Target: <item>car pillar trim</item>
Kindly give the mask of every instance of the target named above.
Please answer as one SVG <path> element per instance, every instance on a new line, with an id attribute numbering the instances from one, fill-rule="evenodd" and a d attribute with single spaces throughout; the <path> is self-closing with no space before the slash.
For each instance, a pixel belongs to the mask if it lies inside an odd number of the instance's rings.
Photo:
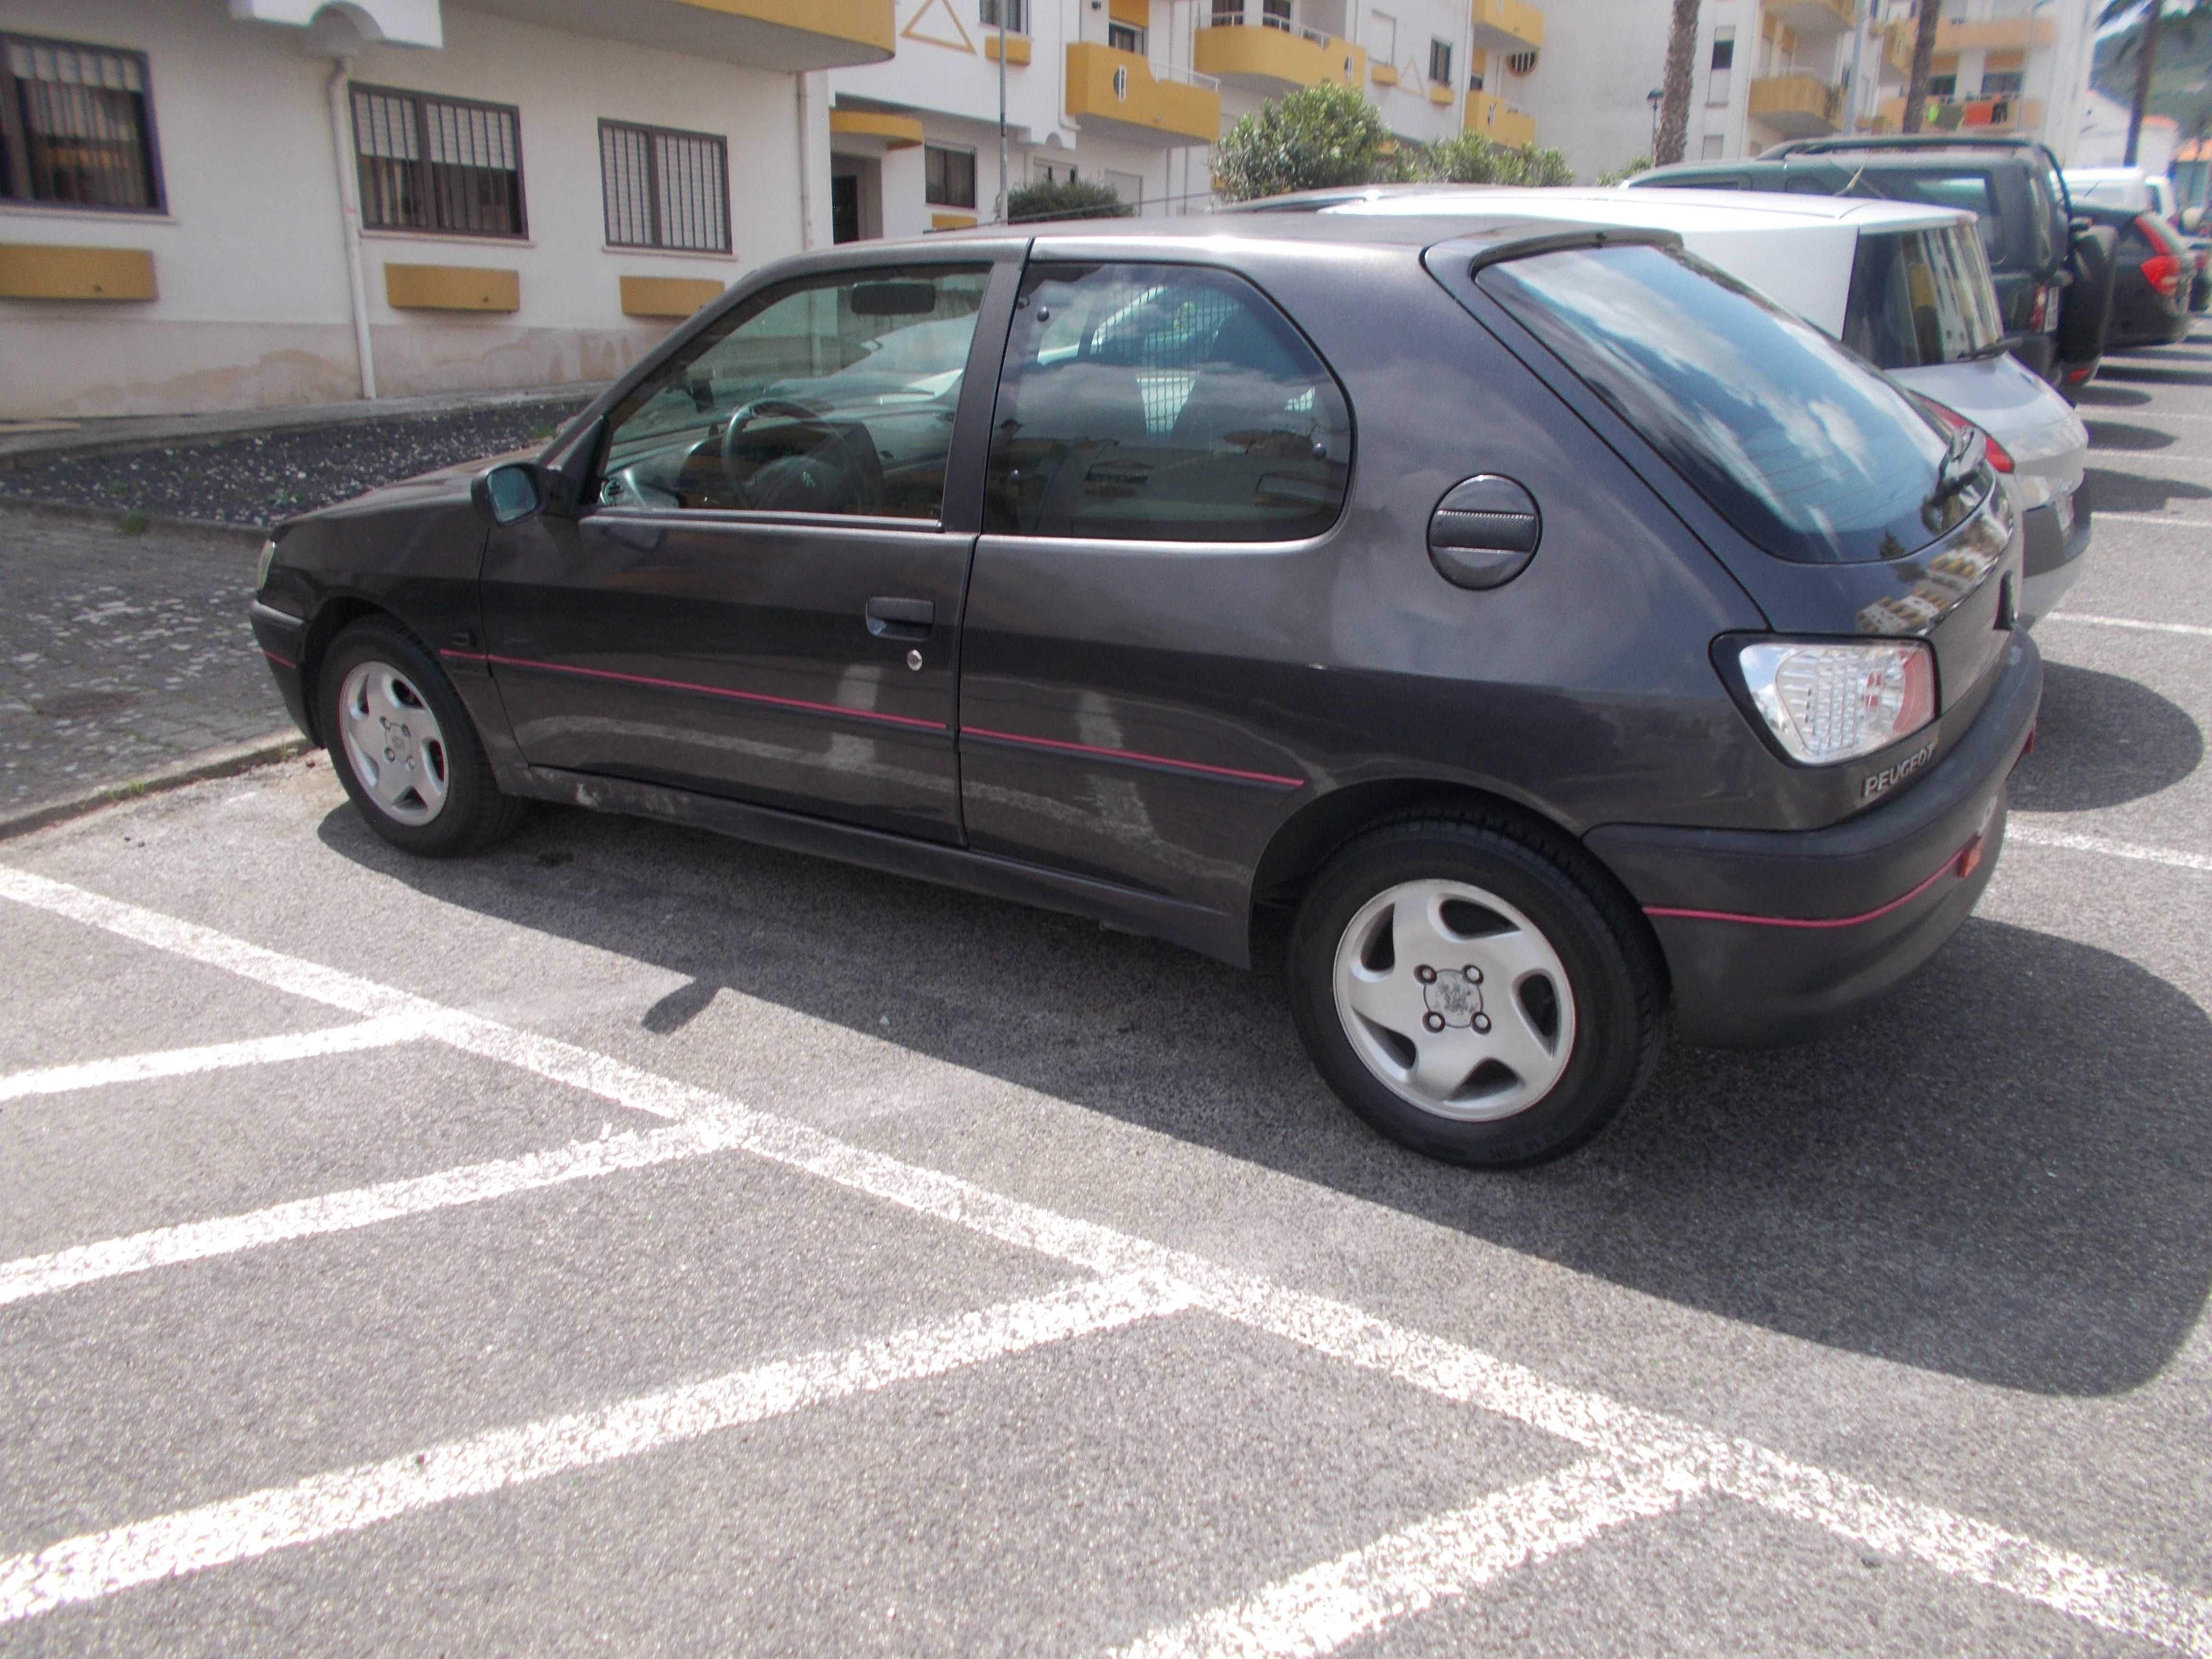
<path id="1" fill-rule="evenodd" d="M 963 726 L 958 732 L 961 738 L 1021 747 L 1032 747 L 1099 758 L 1139 767 L 1200 775 L 1230 782 L 1289 791 L 1304 787 L 1304 779 L 1156 756 L 1146 753 L 1068 741 L 1051 739 Z"/>
<path id="2" fill-rule="evenodd" d="M 826 714 L 929 732 L 950 733 L 951 728 L 943 722 L 839 705 L 656 677 L 643 676 L 489 653 L 441 650 L 442 658 L 536 672 L 599 680 L 766 705 L 798 712 Z"/>

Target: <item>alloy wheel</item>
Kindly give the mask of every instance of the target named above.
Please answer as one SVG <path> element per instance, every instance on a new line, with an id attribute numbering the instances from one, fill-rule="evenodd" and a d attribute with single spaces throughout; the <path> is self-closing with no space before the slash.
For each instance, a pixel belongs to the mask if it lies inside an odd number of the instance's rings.
<path id="1" fill-rule="evenodd" d="M 356 665 L 342 684 L 338 702 L 343 750 L 356 780 L 382 811 L 398 823 L 419 827 L 434 820 L 446 804 L 449 791 L 448 751 L 442 731 L 420 690 L 402 672 L 386 663 L 373 660 Z"/>
<path id="2" fill-rule="evenodd" d="M 1577 1006 L 1565 969 L 1555 947 L 1524 914 L 1484 888 L 1446 878 L 1397 883 L 1370 898 L 1353 916 L 1337 944 L 1332 975 L 1336 1010 L 1355 1053 L 1396 1095 L 1424 1110 L 1459 1121 L 1486 1121 L 1509 1116 L 1541 1101 L 1564 1073 L 1574 1048 Z"/>

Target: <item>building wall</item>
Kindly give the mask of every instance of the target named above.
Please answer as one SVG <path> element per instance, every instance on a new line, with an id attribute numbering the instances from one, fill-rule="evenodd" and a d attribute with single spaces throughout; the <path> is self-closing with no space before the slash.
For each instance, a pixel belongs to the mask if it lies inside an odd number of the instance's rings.
<path id="1" fill-rule="evenodd" d="M 517 106 L 528 234 L 520 240 L 370 231 L 362 237 L 379 391 L 386 395 L 538 385 L 614 375 L 671 325 L 623 316 L 618 281 L 623 275 L 732 280 L 801 246 L 799 77 L 599 40 L 589 41 L 447 5 L 442 51 L 368 47 L 352 66 L 355 81 Z M 168 210 L 161 217 L 0 204 L 0 241 L 150 249 L 161 295 L 152 302 L 0 301 L 0 417 L 151 413 L 343 399 L 360 393 L 326 88 L 331 62 L 303 55 L 302 31 L 229 20 L 222 0 L 9 0 L 6 27 L 145 52 Z M 606 248 L 596 125 L 600 117 L 724 134 L 729 142 L 732 251 L 727 257 Z M 386 263 L 494 267 L 520 274 L 520 309 L 510 314 L 397 311 L 385 301 Z M 810 112 L 818 178 L 811 192 L 817 241 L 828 241 L 826 99 L 817 74 Z"/>

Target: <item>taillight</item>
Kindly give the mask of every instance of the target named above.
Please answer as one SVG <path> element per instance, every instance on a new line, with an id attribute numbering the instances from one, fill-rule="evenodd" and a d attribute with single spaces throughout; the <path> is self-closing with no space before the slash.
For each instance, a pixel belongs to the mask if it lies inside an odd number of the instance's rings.
<path id="1" fill-rule="evenodd" d="M 2138 216 L 2136 227 L 2146 240 L 2154 248 L 2160 249 L 2141 264 L 2142 274 L 2152 288 L 2164 297 L 2171 299 L 2176 296 L 2181 265 L 2179 259 L 2174 254 L 2164 251 L 2163 239 L 2153 226 L 2150 215 Z"/>
<path id="2" fill-rule="evenodd" d="M 1975 425 L 1956 411 L 1922 394 L 1917 400 L 1948 431 L 1979 430 Z M 1982 434 L 1984 441 L 1986 459 L 1993 470 L 2000 473 L 2009 474 L 2014 471 L 2014 465 L 2008 453 L 1996 440 L 1984 431 Z"/>
<path id="3" fill-rule="evenodd" d="M 1936 714 L 1936 674 L 1933 652 L 1921 641 L 1850 644 L 1777 641 L 1741 646 L 1738 661 L 1754 705 L 1784 749 L 1795 759 L 1810 764 L 1833 763 L 1877 752 L 1929 724 Z"/>

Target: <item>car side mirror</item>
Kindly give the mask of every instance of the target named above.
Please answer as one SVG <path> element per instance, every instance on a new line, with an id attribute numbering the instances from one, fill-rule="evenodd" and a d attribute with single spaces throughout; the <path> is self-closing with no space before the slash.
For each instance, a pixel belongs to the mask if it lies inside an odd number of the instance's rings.
<path id="1" fill-rule="evenodd" d="M 546 504 L 546 490 L 537 465 L 519 461 L 495 466 L 477 477 L 471 485 L 471 498 L 478 511 L 496 526 L 508 526 L 539 512 Z"/>

